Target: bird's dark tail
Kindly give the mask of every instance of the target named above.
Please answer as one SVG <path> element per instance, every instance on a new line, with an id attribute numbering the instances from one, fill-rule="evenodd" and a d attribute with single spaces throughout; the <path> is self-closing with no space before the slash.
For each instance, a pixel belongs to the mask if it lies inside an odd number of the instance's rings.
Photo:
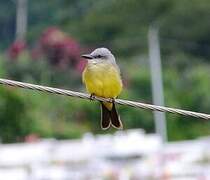
<path id="1" fill-rule="evenodd" d="M 119 129 L 123 129 L 123 126 L 119 116 L 118 115 L 117 111 L 116 110 L 114 102 L 110 111 L 102 102 L 101 104 L 101 128 L 104 130 L 108 129 L 110 126 L 111 125 L 115 128 Z"/>
<path id="2" fill-rule="evenodd" d="M 110 127 L 111 121 L 110 116 L 110 112 L 102 102 L 101 105 L 101 128 L 104 130 L 108 129 Z"/>
<path id="3" fill-rule="evenodd" d="M 112 110 L 110 112 L 111 121 L 111 125 L 115 128 L 119 129 L 123 129 L 123 125 L 120 119 L 120 116 L 119 116 L 117 111 L 115 107 L 115 105 L 113 102 Z"/>

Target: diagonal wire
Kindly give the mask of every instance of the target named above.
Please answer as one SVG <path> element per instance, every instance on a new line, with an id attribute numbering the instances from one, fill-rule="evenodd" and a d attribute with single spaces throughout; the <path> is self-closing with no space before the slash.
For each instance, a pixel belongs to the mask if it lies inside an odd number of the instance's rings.
<path id="1" fill-rule="evenodd" d="M 84 99 L 89 99 L 101 101 L 106 102 L 113 102 L 113 99 L 108 98 L 98 97 L 96 96 L 92 97 L 88 94 L 83 93 L 79 92 L 62 89 L 54 88 L 51 87 L 38 85 L 16 81 L 5 79 L 1 79 L 0 77 L 0 84 L 27 89 L 36 90 L 49 93 L 61 95 L 68 96 L 76 97 Z M 201 113 L 190 111 L 179 109 L 166 107 L 162 106 L 158 106 L 150 104 L 143 103 L 132 101 L 119 99 L 115 99 L 114 102 L 121 105 L 125 105 L 133 107 L 138 108 L 155 111 L 168 112 L 168 113 L 179 114 L 184 116 L 188 116 L 205 119 L 207 120 L 210 119 L 210 114 Z"/>

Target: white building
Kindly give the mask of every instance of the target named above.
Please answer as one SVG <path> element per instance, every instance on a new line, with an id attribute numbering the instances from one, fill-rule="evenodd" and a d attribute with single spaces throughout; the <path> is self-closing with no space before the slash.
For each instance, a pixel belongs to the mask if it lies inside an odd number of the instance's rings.
<path id="1" fill-rule="evenodd" d="M 47 140 L 42 140 L 35 143 L 4 144 L 0 145 L 0 180 L 68 180 L 66 179 L 75 180 L 88 179 L 92 180 L 107 179 L 118 179 L 122 180 L 133 179 L 147 179 L 151 178 L 156 179 L 210 179 L 210 139 L 206 138 L 188 141 L 175 142 L 163 144 L 158 136 L 154 134 L 146 134 L 139 128 L 134 130 L 120 131 L 113 134 L 93 136 L 92 134 L 86 134 L 81 140 L 69 140 L 59 141 L 51 139 Z"/>

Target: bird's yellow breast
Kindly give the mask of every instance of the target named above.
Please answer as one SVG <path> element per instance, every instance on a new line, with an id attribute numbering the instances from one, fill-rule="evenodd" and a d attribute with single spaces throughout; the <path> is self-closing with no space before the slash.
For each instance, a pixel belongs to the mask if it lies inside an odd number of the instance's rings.
<path id="1" fill-rule="evenodd" d="M 110 63 L 98 63 L 96 64 L 88 64 L 85 69 L 83 73 L 83 82 L 85 83 L 87 91 L 92 94 L 94 94 L 97 96 L 99 96 L 107 98 L 113 98 L 117 97 L 120 93 L 122 89 L 122 83 L 119 71 L 117 68 L 117 67 Z"/>

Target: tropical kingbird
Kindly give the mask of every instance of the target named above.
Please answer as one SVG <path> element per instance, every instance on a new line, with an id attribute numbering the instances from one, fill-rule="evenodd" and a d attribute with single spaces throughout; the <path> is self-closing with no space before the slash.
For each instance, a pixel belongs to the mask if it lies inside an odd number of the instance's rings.
<path id="1" fill-rule="evenodd" d="M 118 65 L 116 63 L 114 55 L 106 48 L 97 48 L 90 54 L 86 54 L 81 56 L 89 61 L 88 62 L 83 72 L 83 74 L 82 78 L 87 90 L 92 96 L 94 95 L 106 98 L 111 98 L 113 99 L 117 97 L 120 93 L 122 89 L 122 82 Z M 106 129 L 108 129 L 111 124 L 114 128 L 121 129 L 123 128 L 123 126 L 119 116 L 116 110 L 114 102 L 113 103 L 105 102 L 101 102 L 101 128 L 105 130 Z"/>

